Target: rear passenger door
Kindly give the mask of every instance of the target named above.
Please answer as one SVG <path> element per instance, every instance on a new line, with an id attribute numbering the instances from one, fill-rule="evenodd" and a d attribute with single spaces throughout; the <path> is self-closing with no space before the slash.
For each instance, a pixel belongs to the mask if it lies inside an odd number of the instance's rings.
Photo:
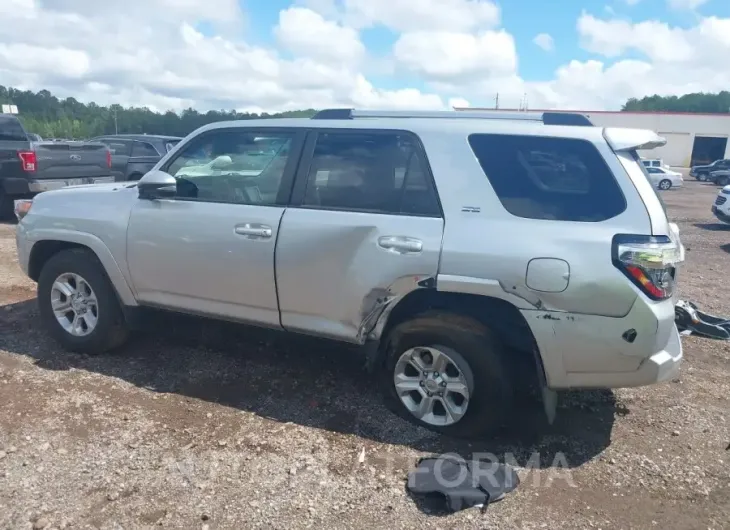
<path id="1" fill-rule="evenodd" d="M 414 134 L 400 131 L 321 130 L 309 134 L 297 175 L 291 204 L 284 214 L 278 240 L 275 260 L 277 285 L 282 326 L 288 330 L 307 332 L 345 341 L 363 343 L 386 303 L 417 288 L 421 282 L 437 275 L 444 223 L 439 202 L 421 142 Z"/>

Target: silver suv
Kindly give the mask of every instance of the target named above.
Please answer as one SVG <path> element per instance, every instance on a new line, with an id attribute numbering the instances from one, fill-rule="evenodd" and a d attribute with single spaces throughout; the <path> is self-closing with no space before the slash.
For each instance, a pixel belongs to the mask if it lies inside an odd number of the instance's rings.
<path id="1" fill-rule="evenodd" d="M 45 328 L 67 349 L 96 354 L 122 345 L 134 316 L 144 307 L 163 308 L 333 339 L 363 346 L 372 366 L 382 374 L 384 394 L 395 411 L 423 426 L 451 435 L 472 436 L 499 425 L 514 396 L 533 380 L 540 384 L 548 413 L 554 413 L 556 389 L 647 385 L 675 377 L 683 354 L 674 320 L 676 265 L 683 260 L 683 248 L 635 150 L 663 146 L 664 140 L 651 131 L 595 128 L 582 116 L 566 114 L 435 112 L 370 112 L 332 109 L 309 119 L 256 120 L 210 124 L 190 134 L 137 183 L 84 186 L 43 193 L 30 204 L 17 204 L 24 215 L 17 228 L 18 259 L 30 278 L 38 282 L 39 307 Z"/>

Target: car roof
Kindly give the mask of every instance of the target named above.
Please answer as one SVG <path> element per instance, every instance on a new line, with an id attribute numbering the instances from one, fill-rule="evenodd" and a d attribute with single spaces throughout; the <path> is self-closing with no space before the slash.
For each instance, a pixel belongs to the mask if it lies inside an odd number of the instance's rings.
<path id="1" fill-rule="evenodd" d="M 540 121 L 501 119 L 476 119 L 458 116 L 462 113 L 453 111 L 453 116 L 433 118 L 425 117 L 394 117 L 349 119 L 272 118 L 216 122 L 203 126 L 194 132 L 197 134 L 218 129 L 245 128 L 274 129 L 279 128 L 366 130 L 399 130 L 412 132 L 416 134 L 435 133 L 453 133 L 467 135 L 476 133 L 515 134 L 555 137 L 584 138 L 594 141 L 603 140 L 603 128 L 567 125 L 546 125 Z"/>
<path id="2" fill-rule="evenodd" d="M 122 139 L 143 140 L 181 140 L 182 137 L 163 135 L 145 134 L 114 134 L 110 135 L 104 135 L 103 138 L 118 138 Z"/>

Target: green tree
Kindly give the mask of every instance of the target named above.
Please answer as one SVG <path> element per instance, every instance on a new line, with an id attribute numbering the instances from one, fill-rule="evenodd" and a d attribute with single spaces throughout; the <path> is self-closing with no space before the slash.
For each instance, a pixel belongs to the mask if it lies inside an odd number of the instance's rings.
<path id="1" fill-rule="evenodd" d="M 17 104 L 25 128 L 46 138 L 59 137 L 79 139 L 114 133 L 140 133 L 184 136 L 201 126 L 219 121 L 282 117 L 309 118 L 316 112 L 312 109 L 307 109 L 271 114 L 242 113 L 232 110 L 210 111 L 203 113 L 191 108 L 178 113 L 171 112 L 157 113 L 145 107 L 133 107 L 125 108 L 120 105 L 100 106 L 93 102 L 85 104 L 71 97 L 60 100 L 46 89 L 38 92 L 26 91 L 0 85 L 0 104 Z"/>
<path id="2" fill-rule="evenodd" d="M 696 93 L 686 94 L 680 97 L 674 96 L 661 96 L 657 95 L 649 96 L 640 99 L 632 98 L 627 101 L 622 108 L 623 111 L 675 112 L 708 113 L 712 113 L 725 114 L 730 113 L 730 92 L 723 91 L 716 94 L 706 93 Z"/>

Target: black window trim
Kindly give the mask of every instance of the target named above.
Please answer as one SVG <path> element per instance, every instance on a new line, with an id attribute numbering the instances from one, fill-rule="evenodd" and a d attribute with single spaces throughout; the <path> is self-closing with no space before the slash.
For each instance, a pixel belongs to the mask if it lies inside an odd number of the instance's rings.
<path id="1" fill-rule="evenodd" d="M 504 211 L 515 218 L 533 221 L 563 223 L 569 222 L 585 224 L 594 224 L 603 223 L 624 214 L 628 208 L 628 202 L 625 194 L 613 171 L 609 162 L 595 143 L 590 140 L 583 138 L 556 136 L 538 136 L 532 135 L 489 132 L 480 132 L 467 134 L 467 143 L 475 158 L 483 174 L 493 191 Z M 621 211 L 605 219 L 598 221 L 587 221 L 552 219 L 526 217 L 518 215 L 512 212 L 505 206 L 490 179 L 486 170 L 482 165 L 472 145 L 471 140 L 472 136 L 502 136 L 532 138 L 559 139 L 580 142 L 589 145 L 593 148 L 601 163 L 611 176 L 612 181 L 616 185 L 623 204 Z M 634 150 L 637 163 L 644 172 L 648 180 L 648 174 L 647 167 L 643 165 L 642 160 Z"/>
<path id="2" fill-rule="evenodd" d="M 169 167 L 178 159 L 187 148 L 194 143 L 213 135 L 223 133 L 250 133 L 277 134 L 292 134 L 293 136 L 286 165 L 279 186 L 276 199 L 273 204 L 247 204 L 228 201 L 180 197 L 167 200 L 206 203 L 229 204 L 240 206 L 271 207 L 287 207 L 291 197 L 293 184 L 297 167 L 301 159 L 305 136 L 305 129 L 290 127 L 245 127 L 236 127 L 214 128 L 187 139 L 180 147 L 172 158 L 167 160 L 160 170 L 164 172 L 168 172 Z"/>
<path id="3" fill-rule="evenodd" d="M 322 211 L 376 214 L 383 215 L 430 218 L 444 218 L 443 208 L 430 164 L 421 140 L 418 135 L 410 131 L 398 129 L 335 128 L 312 128 L 307 131 L 306 140 L 294 182 L 293 189 L 289 206 L 293 208 Z M 353 135 L 372 134 L 379 135 L 392 134 L 409 136 L 413 141 L 420 156 L 420 162 L 428 183 L 434 192 L 439 214 L 421 214 L 405 212 L 385 212 L 381 210 L 342 208 L 307 205 L 303 204 L 316 143 L 320 134 L 334 134 Z"/>

